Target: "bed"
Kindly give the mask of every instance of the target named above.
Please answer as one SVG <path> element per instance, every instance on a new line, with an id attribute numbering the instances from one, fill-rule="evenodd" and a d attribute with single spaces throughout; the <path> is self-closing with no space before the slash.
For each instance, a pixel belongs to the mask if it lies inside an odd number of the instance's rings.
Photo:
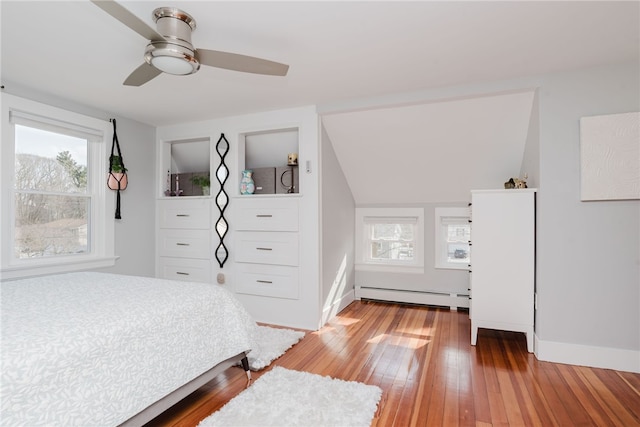
<path id="1" fill-rule="evenodd" d="M 256 323 L 231 293 L 217 285 L 90 272 L 81 272 L 3 282 L 1 286 L 1 341 L 0 422 L 4 425 L 66 425 L 99 426 L 142 425 L 228 367 L 246 359 L 251 343 L 251 330 Z"/>

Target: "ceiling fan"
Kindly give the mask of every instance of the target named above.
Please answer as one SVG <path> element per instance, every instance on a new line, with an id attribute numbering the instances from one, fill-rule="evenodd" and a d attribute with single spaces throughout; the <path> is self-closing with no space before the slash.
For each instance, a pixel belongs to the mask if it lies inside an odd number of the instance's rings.
<path id="1" fill-rule="evenodd" d="M 145 62 L 132 72 L 122 84 L 130 86 L 141 86 L 156 77 L 163 72 L 176 75 L 185 75 L 192 74 L 198 71 L 201 64 L 231 70 L 259 74 L 278 76 L 285 76 L 289 69 L 288 65 L 259 58 L 232 53 L 213 50 L 194 48 L 191 42 L 191 33 L 196 27 L 196 22 L 190 15 L 180 9 L 169 7 L 163 7 L 155 9 L 152 15 L 157 27 L 157 32 L 132 13 L 114 0 L 90 0 L 96 5 L 131 29 L 149 40 L 144 53 Z"/>

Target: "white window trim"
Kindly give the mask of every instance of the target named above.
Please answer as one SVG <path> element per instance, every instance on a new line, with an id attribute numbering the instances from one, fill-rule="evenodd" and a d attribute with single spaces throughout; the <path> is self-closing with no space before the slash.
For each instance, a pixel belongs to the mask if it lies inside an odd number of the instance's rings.
<path id="1" fill-rule="evenodd" d="M 424 274 L 424 208 L 356 208 L 356 244 L 355 267 L 356 271 L 369 271 Z M 367 261 L 365 257 L 365 245 L 366 239 L 363 232 L 365 225 L 365 220 L 369 217 L 404 218 L 416 218 L 416 239 L 414 249 L 414 262 L 411 263 L 391 265 L 386 263 Z"/>
<path id="2" fill-rule="evenodd" d="M 108 139 L 112 135 L 109 122 L 8 94 L 2 93 L 1 122 L 3 143 L 0 149 L 0 164 L 2 168 L 0 175 L 0 236 L 0 280 L 91 269 L 111 266 L 115 264 L 114 224 L 113 215 L 116 199 L 107 193 L 106 183 Z M 90 207 L 91 217 L 91 252 L 86 255 L 77 254 L 50 258 L 21 260 L 13 257 L 14 225 L 14 202 L 13 198 L 15 158 L 15 125 L 10 121 L 11 111 L 20 116 L 48 119 L 62 123 L 68 123 L 71 128 L 93 130 L 98 136 L 98 142 L 89 142 L 96 145 L 89 149 L 90 163 L 101 168 L 89 180 L 90 192 L 96 195 Z"/>
<path id="3" fill-rule="evenodd" d="M 435 245 L 435 269 L 448 269 L 467 270 L 469 269 L 468 264 L 462 263 L 449 263 L 444 255 L 446 252 L 446 243 L 442 231 L 442 218 L 458 217 L 462 218 L 466 221 L 470 219 L 469 210 L 468 208 L 458 207 L 448 207 L 444 208 L 435 208 L 435 237 L 434 241 Z"/>

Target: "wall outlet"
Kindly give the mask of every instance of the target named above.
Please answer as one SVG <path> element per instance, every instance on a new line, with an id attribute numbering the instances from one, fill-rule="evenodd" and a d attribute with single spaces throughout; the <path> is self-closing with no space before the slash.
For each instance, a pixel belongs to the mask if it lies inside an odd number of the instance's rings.
<path id="1" fill-rule="evenodd" d="M 217 276 L 217 283 L 220 284 L 224 284 L 225 282 L 225 275 L 222 273 L 218 273 Z"/>

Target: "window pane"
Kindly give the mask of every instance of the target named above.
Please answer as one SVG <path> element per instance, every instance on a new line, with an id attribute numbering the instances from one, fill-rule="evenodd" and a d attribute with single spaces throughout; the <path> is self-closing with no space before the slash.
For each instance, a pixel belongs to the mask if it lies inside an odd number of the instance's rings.
<path id="1" fill-rule="evenodd" d="M 468 264 L 469 262 L 470 248 L 468 244 L 464 244 L 458 243 L 454 244 L 450 242 L 447 246 L 447 262 L 459 263 Z"/>
<path id="2" fill-rule="evenodd" d="M 88 252 L 89 245 L 88 232 L 89 198 L 74 196 L 59 196 L 40 194 L 21 193 L 16 194 L 16 221 L 14 247 L 15 258 L 29 258 L 84 253 Z"/>
<path id="3" fill-rule="evenodd" d="M 467 222 L 467 224 L 451 224 L 447 225 L 447 242 L 460 242 L 467 243 L 470 239 L 470 226 Z"/>
<path id="4" fill-rule="evenodd" d="M 58 133 L 38 129 L 20 125 L 16 125 L 15 156 L 15 189 L 20 190 L 28 190 L 77 193 L 86 191 L 87 185 L 87 140 Z"/>
<path id="5" fill-rule="evenodd" d="M 464 264 L 468 264 L 470 259 L 470 247 L 468 243 L 470 239 L 470 225 L 467 223 L 463 224 L 447 224 L 447 262 Z"/>
<path id="6" fill-rule="evenodd" d="M 388 260 L 409 261 L 414 259 L 414 247 L 412 242 L 395 242 L 383 241 L 381 242 L 372 242 L 370 255 L 372 260 Z"/>
<path id="7" fill-rule="evenodd" d="M 371 240 L 392 240 L 396 241 L 400 240 L 405 241 L 414 241 L 413 231 L 414 225 L 412 224 L 373 224 L 371 228 L 372 232 Z"/>

